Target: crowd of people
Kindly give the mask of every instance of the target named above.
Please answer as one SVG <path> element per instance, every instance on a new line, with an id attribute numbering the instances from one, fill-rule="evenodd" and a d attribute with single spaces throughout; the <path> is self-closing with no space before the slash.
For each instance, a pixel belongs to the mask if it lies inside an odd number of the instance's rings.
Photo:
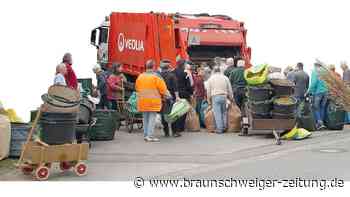
<path id="1" fill-rule="evenodd" d="M 143 113 L 144 137 L 145 141 L 149 142 L 160 141 L 152 135 L 155 128 L 155 120 L 157 114 L 161 114 L 164 133 L 166 137 L 170 136 L 168 124 L 165 120 L 165 114 L 169 113 L 173 104 L 181 99 L 185 99 L 191 103 L 196 103 L 194 106 L 199 118 L 203 114 L 202 107 L 203 102 L 206 102 L 212 107 L 216 126 L 216 133 L 221 134 L 227 130 L 227 102 L 235 103 L 241 110 L 246 100 L 246 89 L 247 83 L 244 77 L 244 71 L 247 65 L 243 58 L 238 57 L 226 58 L 216 58 L 209 64 L 205 63 L 198 65 L 190 61 L 182 59 L 178 60 L 175 66 L 170 64 L 172 62 L 166 59 L 161 60 L 159 68 L 154 60 L 149 60 L 145 65 L 146 71 L 138 76 L 135 83 L 135 89 L 137 93 L 137 107 L 138 111 Z M 312 97 L 312 105 L 315 116 L 317 131 L 325 128 L 324 124 L 328 91 L 327 84 L 318 76 L 321 62 L 316 62 L 310 76 L 304 71 L 304 65 L 300 62 L 294 67 L 288 66 L 283 73 L 285 78 L 294 84 L 294 96 L 299 102 L 303 101 L 308 97 Z M 100 101 L 97 107 L 101 109 L 110 109 L 117 110 L 117 103 L 125 97 L 124 93 L 125 89 L 124 84 L 128 81 L 121 71 L 121 64 L 117 63 L 113 63 L 111 69 L 103 70 L 98 64 L 92 69 L 96 75 L 97 83 L 96 87 Z M 72 55 L 67 53 L 63 56 L 62 63 L 56 67 L 56 75 L 54 80 L 54 84 L 67 86 L 74 89 L 78 88 L 77 78 L 72 67 Z M 180 137 L 185 128 L 186 114 L 170 125 L 173 133 L 173 137 Z M 329 65 L 328 69 L 333 72 L 338 77 L 343 79 L 345 83 L 350 84 L 350 70 L 345 62 L 341 62 L 341 67 L 343 74 L 342 76 L 336 72 L 334 65 Z M 205 128 L 204 117 L 199 119 L 201 128 Z"/>

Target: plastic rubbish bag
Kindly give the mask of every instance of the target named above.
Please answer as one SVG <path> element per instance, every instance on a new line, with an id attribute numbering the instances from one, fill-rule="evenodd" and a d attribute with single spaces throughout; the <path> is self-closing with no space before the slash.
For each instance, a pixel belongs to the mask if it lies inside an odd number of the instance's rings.
<path id="1" fill-rule="evenodd" d="M 253 67 L 246 69 L 244 73 L 244 77 L 249 85 L 257 85 L 262 84 L 266 82 L 268 78 L 267 79 L 268 73 L 268 66 L 267 64 L 263 64 L 261 65 L 253 66 Z"/>
<path id="2" fill-rule="evenodd" d="M 310 136 L 312 133 L 307 130 L 303 128 L 299 128 L 295 127 L 293 129 L 281 137 L 281 139 L 288 140 L 299 140 L 304 139 Z"/>
<path id="3" fill-rule="evenodd" d="M 173 104 L 170 114 L 166 114 L 165 116 L 165 120 L 169 123 L 173 123 L 174 122 L 181 117 L 187 113 L 191 108 L 191 106 L 189 102 L 185 99 L 180 99 L 179 101 Z"/>

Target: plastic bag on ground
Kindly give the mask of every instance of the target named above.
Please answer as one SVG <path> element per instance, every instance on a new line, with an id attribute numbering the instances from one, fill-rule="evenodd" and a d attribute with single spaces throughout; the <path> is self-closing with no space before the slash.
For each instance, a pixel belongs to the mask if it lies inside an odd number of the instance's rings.
<path id="1" fill-rule="evenodd" d="M 9 118 L 8 117 L 4 115 L 0 115 L 0 160 L 2 160 L 8 157 L 10 149 L 11 131 L 11 127 Z"/>
<path id="2" fill-rule="evenodd" d="M 312 133 L 308 131 L 308 130 L 301 128 L 294 127 L 293 129 L 281 137 L 281 139 L 288 140 L 299 140 L 304 139 L 310 136 L 311 134 Z"/>
<path id="3" fill-rule="evenodd" d="M 214 116 L 212 108 L 212 106 L 209 106 L 205 112 L 205 125 L 208 132 L 211 132 L 209 133 L 215 132 L 216 128 Z"/>
<path id="4" fill-rule="evenodd" d="M 187 114 L 185 124 L 185 130 L 188 131 L 192 132 L 196 132 L 200 131 L 200 125 L 198 116 L 196 112 L 192 106 L 190 110 Z"/>
<path id="5" fill-rule="evenodd" d="M 228 111 L 228 128 L 227 132 L 240 132 L 241 126 L 241 112 L 239 108 L 235 103 L 231 103 L 229 106 Z"/>

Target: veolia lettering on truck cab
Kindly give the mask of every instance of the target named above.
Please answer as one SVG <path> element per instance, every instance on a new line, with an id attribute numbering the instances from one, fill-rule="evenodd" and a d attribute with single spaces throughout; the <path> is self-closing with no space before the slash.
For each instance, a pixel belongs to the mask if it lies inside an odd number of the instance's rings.
<path id="1" fill-rule="evenodd" d="M 240 56 L 244 58 L 249 66 L 251 57 L 251 49 L 247 46 L 246 39 L 247 31 L 244 27 L 244 23 L 234 20 L 227 16 L 221 15 L 197 14 L 186 14 L 142 13 L 125 13 L 113 12 L 101 25 L 93 30 L 91 34 L 91 44 L 97 47 L 98 51 L 97 60 L 104 68 L 108 68 L 113 62 L 118 62 L 122 64 L 122 71 L 130 80 L 134 80 L 138 75 L 144 71 L 144 64 L 149 59 L 154 59 L 158 66 L 161 59 L 169 59 L 174 67 L 177 59 L 182 58 L 190 60 L 198 63 L 212 61 L 214 57 L 229 57 Z"/>

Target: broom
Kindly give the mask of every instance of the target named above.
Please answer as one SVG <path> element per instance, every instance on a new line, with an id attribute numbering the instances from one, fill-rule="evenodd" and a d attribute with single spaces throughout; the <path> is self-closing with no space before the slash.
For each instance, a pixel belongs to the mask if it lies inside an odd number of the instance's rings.
<path id="1" fill-rule="evenodd" d="M 317 70 L 321 80 L 323 80 L 328 88 L 329 92 L 329 99 L 330 99 L 340 106 L 346 111 L 350 111 L 350 87 L 346 85 L 347 84 L 333 72 L 327 68 L 327 66 L 323 63 L 319 61 L 318 62 L 321 66 L 321 68 Z"/>

